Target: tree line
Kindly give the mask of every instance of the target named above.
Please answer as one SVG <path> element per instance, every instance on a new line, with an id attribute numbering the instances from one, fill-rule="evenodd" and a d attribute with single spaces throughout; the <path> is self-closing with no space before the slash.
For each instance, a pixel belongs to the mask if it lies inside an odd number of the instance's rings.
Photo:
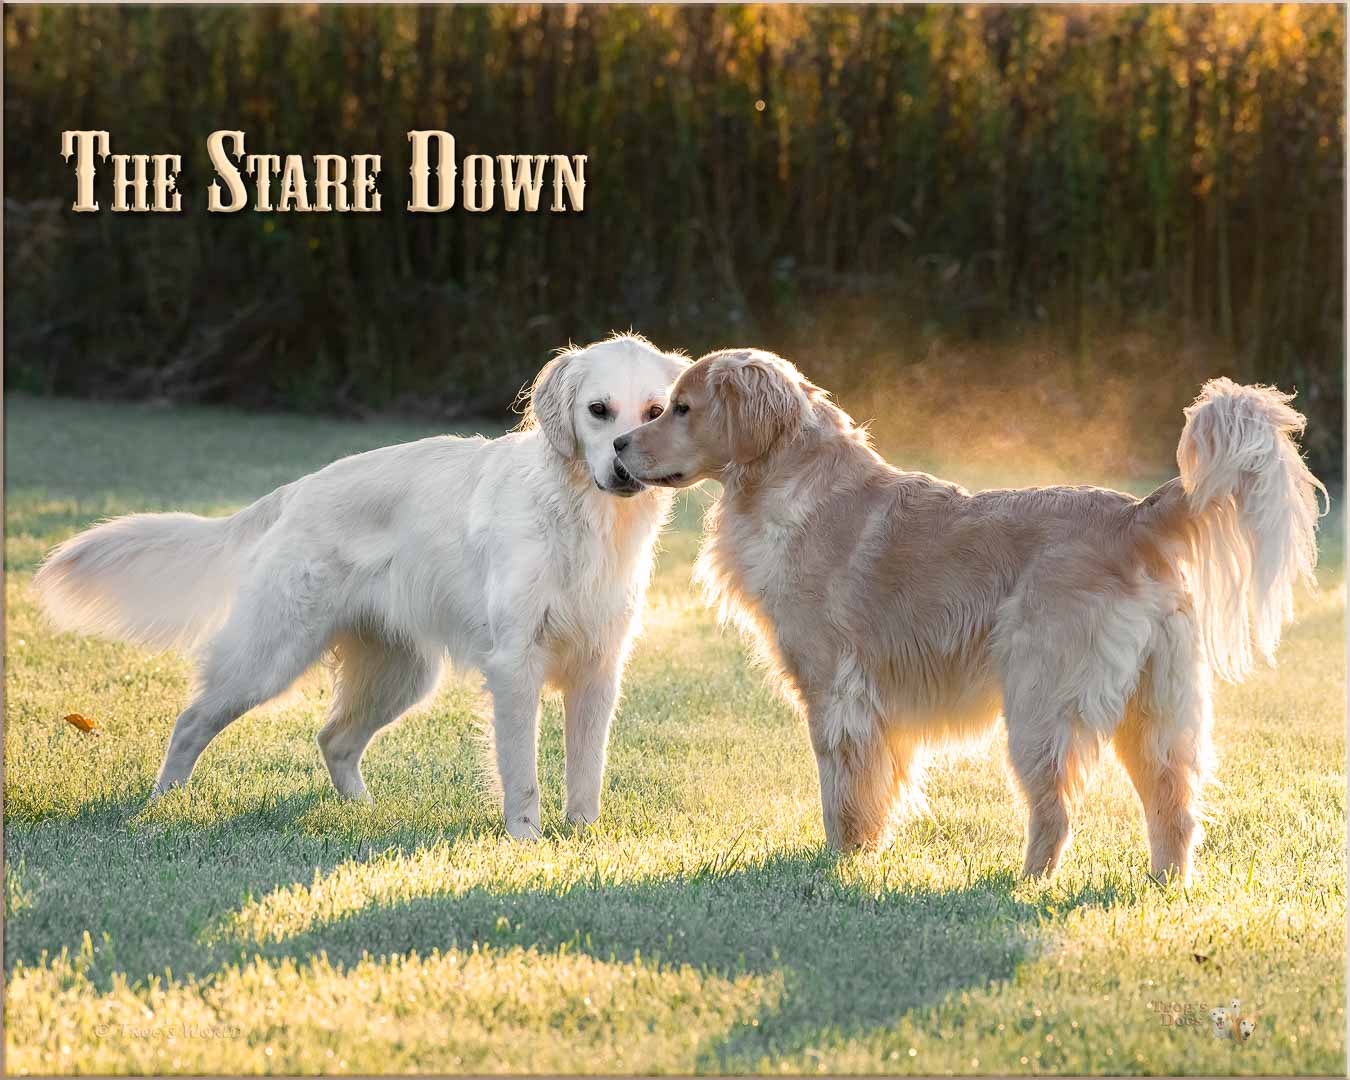
<path id="1" fill-rule="evenodd" d="M 12 7 L 5 9 L 6 302 L 7 384 L 21 389 L 321 410 L 414 409 L 447 416 L 501 412 L 552 347 L 630 326 L 689 350 L 749 341 L 811 358 L 844 382 L 932 359 L 932 342 L 1050 341 L 1073 393 L 1090 394 L 1113 336 L 1149 326 L 1159 347 L 1202 340 L 1212 363 L 1239 377 L 1294 386 L 1317 423 L 1309 445 L 1321 461 L 1338 462 L 1343 360 L 1344 11 L 1336 5 L 1238 6 L 834 6 Z M 587 154 L 584 214 L 406 214 L 409 129 L 450 130 L 463 153 Z M 250 149 L 279 153 L 381 153 L 382 214 L 207 214 L 205 136 L 217 128 L 245 129 Z M 71 214 L 74 175 L 57 151 L 63 128 L 108 128 L 119 147 L 184 153 L 184 214 Z"/>

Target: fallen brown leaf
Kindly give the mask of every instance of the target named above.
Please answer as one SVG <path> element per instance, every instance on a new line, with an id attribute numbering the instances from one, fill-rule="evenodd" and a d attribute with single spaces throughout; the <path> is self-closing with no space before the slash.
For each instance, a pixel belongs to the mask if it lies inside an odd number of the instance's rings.
<path id="1" fill-rule="evenodd" d="M 95 733 L 95 725 L 94 721 L 78 713 L 72 713 L 64 717 L 65 721 L 84 733 Z"/>

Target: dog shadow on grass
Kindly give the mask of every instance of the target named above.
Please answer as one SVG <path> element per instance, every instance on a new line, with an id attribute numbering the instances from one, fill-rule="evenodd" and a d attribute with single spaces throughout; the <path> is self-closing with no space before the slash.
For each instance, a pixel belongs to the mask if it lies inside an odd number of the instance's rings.
<path id="1" fill-rule="evenodd" d="M 992 872 L 955 888 L 859 885 L 842 881 L 837 854 L 808 850 L 721 870 L 714 862 L 694 873 L 627 883 L 582 882 L 559 890 L 478 887 L 367 906 L 338 919 L 258 948 L 267 958 L 305 960 L 322 952 L 335 965 L 352 965 L 364 956 L 400 957 L 453 948 L 535 949 L 545 956 L 564 948 L 602 961 L 687 966 L 727 978 L 746 974 L 775 978 L 783 988 L 769 1008 L 700 1048 L 697 1068 L 715 1072 L 751 1070 L 762 1057 L 792 1060 L 829 1039 L 890 1032 L 908 1012 L 938 1005 L 949 993 L 981 989 L 1012 977 L 1020 965 L 1037 954 L 1043 920 L 1076 907 L 1107 907 L 1125 900 L 1110 884 L 1057 891 L 1054 899 L 1022 900 L 1013 872 Z"/>
<path id="2" fill-rule="evenodd" d="M 211 978 L 227 966 L 253 959 L 307 961 L 322 953 L 336 966 L 349 967 L 366 957 L 400 958 L 454 948 L 533 949 L 546 957 L 564 948 L 601 961 L 692 968 L 721 977 L 758 976 L 780 988 L 749 1024 L 738 1024 L 699 1047 L 696 1068 L 714 1072 L 752 1070 L 762 1058 L 792 1061 L 829 1041 L 889 1033 L 910 1013 L 939 1005 L 948 994 L 980 990 L 1012 977 L 1040 949 L 1045 922 L 1078 907 L 1107 907 L 1133 899 L 1108 882 L 1043 892 L 1021 889 L 1012 870 L 975 873 L 963 885 L 936 888 L 891 879 L 856 882 L 839 855 L 820 850 L 785 852 L 745 861 L 726 856 L 689 871 L 628 880 L 604 870 L 565 887 L 476 885 L 458 892 L 429 873 L 418 876 L 423 895 L 370 895 L 349 912 L 326 912 L 277 939 L 253 940 L 238 918 L 290 888 L 311 889 L 341 872 L 377 881 L 448 838 L 454 847 L 482 836 L 496 844 L 495 816 L 455 816 L 457 832 L 428 835 L 427 822 L 410 823 L 407 837 L 390 827 L 334 828 L 346 812 L 319 783 L 246 812 L 203 823 L 148 814 L 134 825 L 135 850 L 122 849 L 115 868 L 106 865 L 97 888 L 137 898 L 131 905 L 82 891 L 89 861 L 125 840 L 140 803 L 104 801 L 82 808 L 79 849 L 62 855 L 29 837 L 19 843 L 19 891 L 27 870 L 39 869 L 37 904 L 11 913 L 6 968 L 62 943 L 77 953 L 85 930 L 102 947 L 87 975 L 103 991 L 119 973 L 135 983 L 172 968 L 174 978 Z M 187 949 L 183 934 L 155 932 L 164 918 L 198 927 Z"/>
<path id="3" fill-rule="evenodd" d="M 262 943 L 249 937 L 243 916 L 287 889 L 310 890 L 339 873 L 377 883 L 433 846 L 500 842 L 500 824 L 492 806 L 467 793 L 461 806 L 435 800 L 359 809 L 340 803 L 318 774 L 304 786 L 213 815 L 190 800 L 145 812 L 139 799 L 91 801 L 72 819 L 22 829 L 9 853 L 20 893 L 32 885 L 35 903 L 13 913 L 4 960 L 37 962 L 40 950 L 78 949 L 85 930 L 106 944 L 87 974 L 104 991 L 119 973 L 134 983 L 172 969 L 174 978 L 210 978 L 229 965 L 253 959 L 307 961 L 322 953 L 336 966 L 350 967 L 364 956 L 398 958 L 450 949 L 533 949 L 546 956 L 565 948 L 601 961 L 695 968 L 721 977 L 758 976 L 781 988 L 748 1024 L 738 1024 L 698 1048 L 697 1069 L 715 1072 L 751 1070 L 761 1058 L 794 1061 L 826 1041 L 891 1032 L 908 1013 L 938 1006 L 948 994 L 980 990 L 1009 978 L 1042 947 L 1044 923 L 1075 908 L 1112 906 L 1135 898 L 1107 881 L 1078 888 L 1063 884 L 1049 893 L 1020 888 L 1012 870 L 975 872 L 961 886 L 931 887 L 905 881 L 903 873 L 857 883 L 842 857 L 821 849 L 783 852 L 746 861 L 727 855 L 690 870 L 633 879 L 605 870 L 567 886 L 439 885 L 434 871 L 414 876 L 423 895 L 381 895 L 374 887 L 353 911 L 324 913 Z M 96 887 L 121 899 L 87 891 L 90 863 L 101 866 Z M 165 919 L 181 925 L 170 933 L 155 930 Z"/>
<path id="4" fill-rule="evenodd" d="M 430 798 L 398 807 L 398 812 L 350 804 L 337 797 L 324 778 L 237 808 L 194 803 L 192 792 L 169 794 L 163 806 L 148 806 L 145 795 L 101 796 L 84 803 L 72 814 L 5 822 L 7 920 L 3 962 L 8 973 L 16 963 L 36 964 L 63 951 L 79 954 L 86 934 L 99 948 L 87 975 L 98 989 L 105 992 L 119 974 L 136 983 L 171 970 L 177 975 L 209 975 L 230 962 L 244 962 L 256 949 L 216 946 L 191 929 L 218 912 L 234 910 L 254 897 L 309 884 L 342 868 L 381 858 L 386 852 L 409 853 L 439 841 L 457 844 L 496 835 L 496 817 L 490 805 L 468 813 Z"/>

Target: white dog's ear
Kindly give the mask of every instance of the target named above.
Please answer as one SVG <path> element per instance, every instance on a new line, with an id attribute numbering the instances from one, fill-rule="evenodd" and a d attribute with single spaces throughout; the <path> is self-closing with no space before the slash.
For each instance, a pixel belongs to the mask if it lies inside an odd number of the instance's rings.
<path id="1" fill-rule="evenodd" d="M 681 353 L 662 353 L 663 358 L 670 364 L 670 375 L 672 384 L 694 363 L 693 359 Z"/>
<path id="2" fill-rule="evenodd" d="M 534 381 L 530 392 L 525 426 L 538 426 L 558 453 L 567 458 L 574 457 L 577 451 L 573 417 L 577 381 L 575 360 L 578 350 L 569 350 L 560 354 L 544 366 Z"/>
<path id="3" fill-rule="evenodd" d="M 801 424 L 807 405 L 806 382 L 794 366 L 776 355 L 760 350 L 734 350 L 719 357 L 710 365 L 707 380 L 714 408 L 720 412 L 732 451 L 733 462 L 747 464 L 765 455 L 780 438 Z"/>

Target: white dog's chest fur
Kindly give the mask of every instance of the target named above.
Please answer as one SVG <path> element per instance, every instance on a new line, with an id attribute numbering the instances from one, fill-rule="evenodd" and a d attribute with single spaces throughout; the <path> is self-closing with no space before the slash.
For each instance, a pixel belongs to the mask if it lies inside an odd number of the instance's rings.
<path id="1" fill-rule="evenodd" d="M 537 636 L 561 664 L 584 663 L 623 648 L 627 639 L 637 631 L 636 623 L 648 584 L 656 537 L 671 501 L 670 492 L 652 492 L 633 500 L 634 505 L 620 504 L 611 497 L 598 515 L 582 523 L 575 521 L 563 529 L 540 574 L 536 600 Z"/>
<path id="2" fill-rule="evenodd" d="M 608 652 L 627 639 L 646 589 L 655 539 L 672 497 L 655 490 L 625 501 L 569 484 L 558 466 L 539 450 L 540 435 L 529 432 L 488 443 L 440 438 L 376 453 L 361 473 L 312 478 L 296 496 L 293 521 L 342 519 L 349 526 L 340 537 L 300 527 L 309 548 L 327 549 L 314 561 L 346 568 L 336 590 L 350 622 L 372 612 L 400 637 L 412 637 L 425 646 L 444 648 L 457 666 L 482 669 L 494 652 L 530 638 L 562 657 Z"/>

